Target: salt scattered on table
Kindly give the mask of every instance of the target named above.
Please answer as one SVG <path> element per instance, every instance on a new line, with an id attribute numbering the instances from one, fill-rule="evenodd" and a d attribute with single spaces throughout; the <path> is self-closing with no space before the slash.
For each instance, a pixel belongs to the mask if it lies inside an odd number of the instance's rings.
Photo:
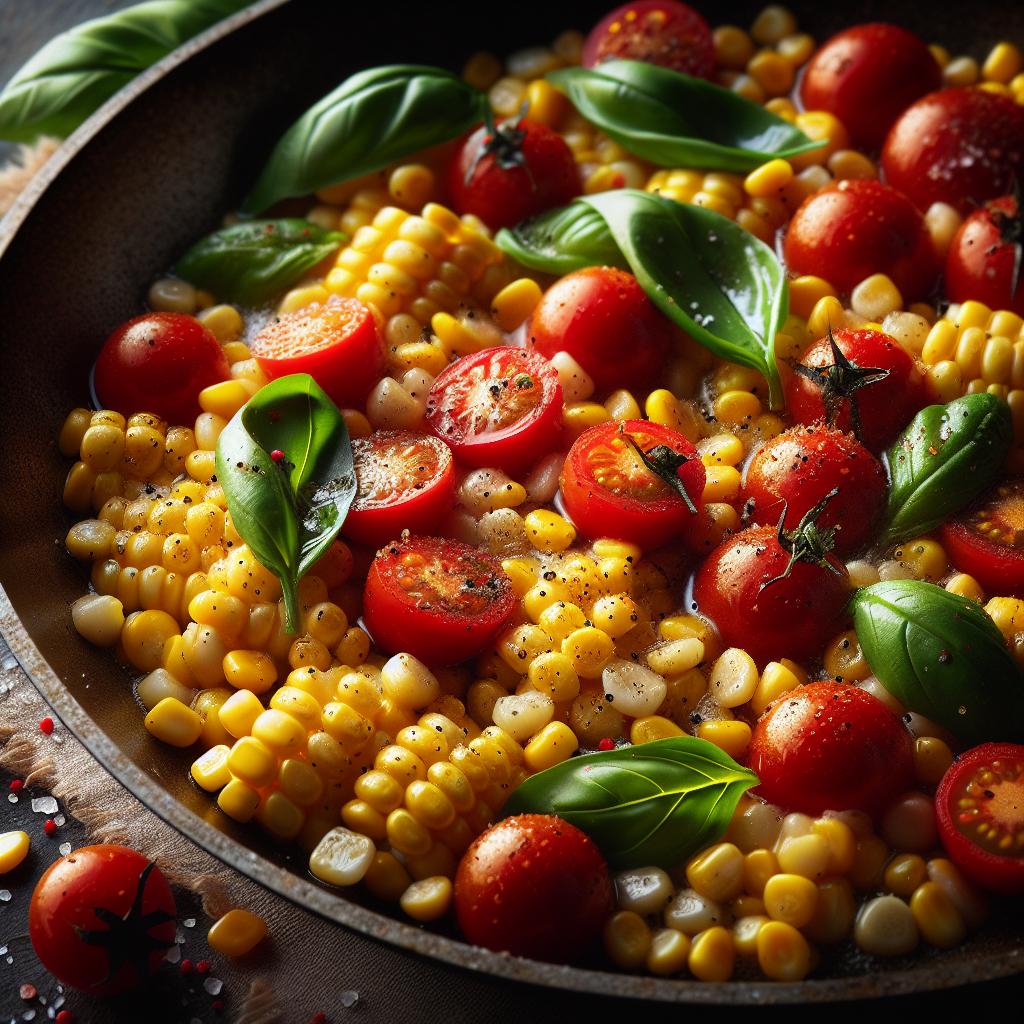
<path id="1" fill-rule="evenodd" d="M 44 796 L 46 797 L 33 798 L 31 802 L 31 808 L 33 812 L 49 815 L 57 814 L 59 807 L 57 800 L 51 796 Z"/>
<path id="2" fill-rule="evenodd" d="M 9 902 L 12 898 L 12 894 L 9 890 L 5 889 L 0 889 L 0 902 Z"/>
<path id="3" fill-rule="evenodd" d="M 354 990 L 347 990 L 340 993 L 339 1000 L 343 1008 L 351 1008 L 355 1006 L 359 1000 L 359 993 Z"/>
<path id="4" fill-rule="evenodd" d="M 65 842 L 60 844 L 59 848 L 59 852 L 61 856 L 67 857 L 72 852 L 72 846 L 70 842 Z"/>
<path id="5" fill-rule="evenodd" d="M 196 918 L 191 917 L 183 919 L 182 923 L 185 928 L 191 928 L 195 927 L 196 923 Z"/>
<path id="6" fill-rule="evenodd" d="M 181 958 L 181 948 L 176 944 L 170 947 L 165 955 L 165 960 L 172 964 L 176 964 L 180 962 Z"/>
<path id="7" fill-rule="evenodd" d="M 64 826 L 66 822 L 66 819 L 64 815 L 60 813 L 55 815 L 53 820 L 57 826 Z"/>
<path id="8" fill-rule="evenodd" d="M 223 987 L 223 982 L 218 978 L 210 976 L 205 979 L 203 983 L 203 988 L 209 995 L 214 996 L 219 995 Z"/>

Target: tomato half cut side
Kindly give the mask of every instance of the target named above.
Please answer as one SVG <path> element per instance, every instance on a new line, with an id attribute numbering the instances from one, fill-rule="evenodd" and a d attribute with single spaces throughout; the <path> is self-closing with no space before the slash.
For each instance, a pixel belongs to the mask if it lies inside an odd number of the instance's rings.
<path id="1" fill-rule="evenodd" d="M 370 568 L 364 592 L 364 621 L 376 644 L 389 653 L 406 652 L 433 666 L 457 663 L 478 654 L 491 644 L 518 604 L 511 583 L 497 560 L 488 554 L 461 542 L 433 537 L 412 537 L 393 543 L 379 551 Z"/>
<path id="2" fill-rule="evenodd" d="M 524 469 L 555 448 L 560 438 L 563 397 L 557 370 L 548 360 L 538 354 L 511 347 L 495 347 L 461 358 L 441 372 L 431 386 L 427 400 L 427 420 L 432 431 L 450 447 L 461 462 L 475 467 L 497 467 L 512 473 Z"/>
<path id="3" fill-rule="evenodd" d="M 957 569 L 974 577 L 984 589 L 998 593 L 1024 591 L 1024 477 L 1011 477 L 1000 483 L 959 516 L 942 526 L 942 541 L 951 562 Z"/>
<path id="4" fill-rule="evenodd" d="M 1011 895 L 1024 894 L 1024 745 L 1009 743 L 987 743 L 972 749 L 954 761 L 943 777 L 936 792 L 935 805 L 941 839 L 951 859 L 966 875 L 983 888 Z"/>
<path id="5" fill-rule="evenodd" d="M 583 433 L 572 446 L 566 458 L 560 481 L 562 500 L 566 511 L 580 532 L 591 538 L 608 537 L 633 543 L 647 550 L 662 546 L 700 524 L 702 517 L 689 509 L 684 499 L 643 462 L 630 440 L 647 454 L 662 445 L 687 459 L 678 469 L 679 478 L 699 513 L 706 477 L 705 468 L 694 446 L 680 433 L 657 423 L 641 420 L 629 420 L 622 423 L 599 424 Z"/>

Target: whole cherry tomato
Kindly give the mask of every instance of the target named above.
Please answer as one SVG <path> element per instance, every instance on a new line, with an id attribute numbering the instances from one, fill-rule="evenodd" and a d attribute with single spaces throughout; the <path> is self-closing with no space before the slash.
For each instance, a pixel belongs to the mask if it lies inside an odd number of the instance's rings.
<path id="1" fill-rule="evenodd" d="M 127 321 L 114 331 L 103 346 L 95 367 L 94 385 L 100 404 L 128 415 L 141 411 L 151 412 L 173 424 L 191 426 L 201 411 L 196 397 L 203 388 L 229 378 L 230 369 L 222 348 L 211 332 L 193 317 L 179 313 L 162 312 L 146 314 Z"/>
<path id="2" fill-rule="evenodd" d="M 1024 317 L 1024 286 L 1022 282 L 1022 243 L 1024 239 L 1024 224 L 1015 196 L 1003 196 L 989 202 L 969 215 L 954 236 L 947 255 L 945 274 L 946 297 L 953 302 L 963 302 L 969 299 L 980 301 L 994 310 L 1008 309 Z"/>
<path id="3" fill-rule="evenodd" d="M 470 942 L 494 950 L 539 960 L 571 962 L 598 944 L 603 925 L 614 909 L 614 890 L 605 860 L 591 839 L 576 827 L 553 815 L 527 814 L 506 818 L 479 836 L 464 854 L 456 874 L 454 896 L 456 913 L 462 932 Z"/>
<path id="4" fill-rule="evenodd" d="M 984 589 L 1001 594 L 1024 592 L 1024 477 L 1007 477 L 965 510 L 942 526 L 942 543 L 952 565 L 975 578 Z"/>

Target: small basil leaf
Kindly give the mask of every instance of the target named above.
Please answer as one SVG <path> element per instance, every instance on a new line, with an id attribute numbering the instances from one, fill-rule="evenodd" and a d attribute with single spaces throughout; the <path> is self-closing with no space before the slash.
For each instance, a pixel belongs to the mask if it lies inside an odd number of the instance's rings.
<path id="1" fill-rule="evenodd" d="M 413 153 L 449 140 L 483 120 L 488 105 L 486 96 L 446 69 L 416 65 L 391 65 L 358 72 L 306 111 L 279 140 L 242 208 L 249 213 L 258 213 L 281 199 L 301 195 L 372 172 Z"/>
<path id="2" fill-rule="evenodd" d="M 859 590 L 852 599 L 852 613 L 858 641 L 872 672 L 904 707 L 933 720 L 970 745 L 990 740 L 1020 740 L 1024 735 L 1024 676 L 1011 656 L 997 627 L 976 602 L 948 592 L 935 584 L 911 580 L 881 582 Z"/>
<path id="3" fill-rule="evenodd" d="M 645 865 L 674 866 L 724 834 L 741 795 L 759 782 L 757 776 L 709 742 L 688 736 L 681 736 L 573 758 L 529 777 L 514 790 L 504 806 L 503 816 L 527 813 L 555 814 L 588 833 L 614 868 L 625 868 Z"/>
<path id="4" fill-rule="evenodd" d="M 879 541 L 887 545 L 928 531 L 968 504 L 997 480 L 1013 442 L 1013 426 L 1008 406 L 994 395 L 979 393 L 961 397 L 945 405 L 930 406 L 920 411 L 902 433 L 887 454 L 891 482 L 884 527 Z"/>
<path id="5" fill-rule="evenodd" d="M 793 156 L 822 146 L 791 124 L 731 90 L 645 61 L 613 60 L 593 68 L 573 67 L 550 72 L 546 78 L 569 97 L 579 113 L 630 152 L 659 166 L 713 168 L 729 171 L 749 171 L 772 158 Z"/>
<path id="6" fill-rule="evenodd" d="M 0 139 L 30 142 L 43 133 L 65 138 L 119 89 L 191 37 L 247 5 L 248 0 L 152 0 L 110 15 L 87 21 L 53 38 L 13 75 L 0 96 Z"/>
<path id="7" fill-rule="evenodd" d="M 338 231 L 328 231 L 302 219 L 284 219 L 251 221 L 230 226 L 211 233 L 194 245 L 177 263 L 175 271 L 181 278 L 215 295 L 219 300 L 252 306 L 264 303 L 282 292 L 346 241 L 347 235 Z"/>

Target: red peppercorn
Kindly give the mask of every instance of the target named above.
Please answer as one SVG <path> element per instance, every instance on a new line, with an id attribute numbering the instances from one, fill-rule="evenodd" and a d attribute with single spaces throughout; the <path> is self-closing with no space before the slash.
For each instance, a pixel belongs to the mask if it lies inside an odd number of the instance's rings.
<path id="1" fill-rule="evenodd" d="M 19 992 L 20 998 L 24 1001 L 28 1002 L 33 1000 L 37 997 L 38 993 L 36 986 L 30 983 L 25 983 L 20 986 Z"/>
<path id="2" fill-rule="evenodd" d="M 203 975 L 207 974 L 211 968 L 210 962 L 206 959 L 198 961 L 195 965 L 195 969 L 198 974 Z"/>
<path id="3" fill-rule="evenodd" d="M 54 720 L 49 715 L 40 720 L 39 725 L 40 730 L 45 734 L 50 735 L 54 730 Z"/>
<path id="4" fill-rule="evenodd" d="M 58 827 L 56 823 L 53 819 L 46 819 L 44 826 L 44 830 L 47 836 L 51 837 L 56 834 Z"/>
<path id="5" fill-rule="evenodd" d="M 310 1024 L 327 1024 L 327 1018 L 325 1013 L 321 1012 L 317 1012 L 310 1020 Z"/>
<path id="6" fill-rule="evenodd" d="M 285 458 L 285 454 L 282 450 L 278 449 L 274 449 L 270 454 L 272 460 L 276 463 L 281 463 Z"/>
<path id="7" fill-rule="evenodd" d="M 73 1013 L 68 1010 L 61 1010 L 57 1015 L 55 1019 L 55 1024 L 74 1024 L 75 1018 Z"/>
<path id="8" fill-rule="evenodd" d="M 186 958 L 186 959 L 181 960 L 179 967 L 181 973 L 186 975 L 191 973 L 193 969 L 193 965 L 191 960 Z"/>
<path id="9" fill-rule="evenodd" d="M 600 740 L 598 744 L 598 750 L 603 751 L 612 751 L 615 747 L 615 743 L 611 738 L 605 737 Z"/>
<path id="10" fill-rule="evenodd" d="M 9 785 L 10 790 L 15 793 L 20 792 L 24 788 L 24 784 L 23 780 L 19 779 L 13 779 Z"/>

